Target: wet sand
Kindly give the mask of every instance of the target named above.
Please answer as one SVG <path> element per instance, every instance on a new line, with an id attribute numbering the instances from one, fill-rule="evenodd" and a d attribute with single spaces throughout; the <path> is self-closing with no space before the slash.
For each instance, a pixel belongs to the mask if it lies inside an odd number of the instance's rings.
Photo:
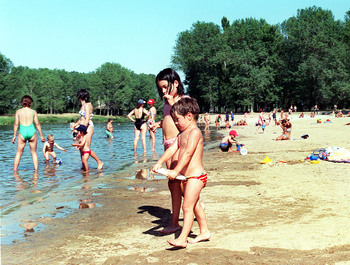
<path id="1" fill-rule="evenodd" d="M 118 183 L 119 188 L 114 188 L 116 180 L 111 177 L 97 180 L 104 182 L 109 188 L 101 189 L 102 194 L 97 202 L 104 206 L 81 209 L 63 219 L 40 220 L 48 226 L 44 231 L 28 233 L 28 238 L 23 242 L 17 242 L 11 245 L 2 245 L 1 254 L 1 264 L 143 264 L 147 263 L 164 264 L 168 263 L 183 264 L 350 264 L 350 164 L 321 161 L 318 165 L 300 161 L 314 150 L 330 146 L 338 146 L 350 149 L 350 126 L 344 125 L 350 122 L 350 118 L 338 118 L 319 116 L 324 122 L 328 117 L 334 122 L 316 124 L 316 119 L 292 117 L 292 138 L 297 140 L 275 142 L 274 139 L 281 134 L 281 129 L 276 126 L 268 125 L 264 133 L 255 134 L 257 114 L 248 120 L 248 126 L 233 128 L 239 133 L 238 141 L 246 146 L 248 154 L 244 156 L 237 153 L 220 153 L 217 143 L 207 147 L 204 156 L 204 163 L 209 179 L 207 187 L 203 190 L 201 200 L 205 203 L 208 222 L 212 235 L 210 241 L 187 245 L 187 249 L 175 249 L 165 242 L 177 235 L 163 235 L 157 232 L 167 225 L 170 218 L 170 197 L 165 180 L 144 181 L 135 179 L 136 185 L 143 186 L 149 185 L 155 190 L 148 192 L 126 189 L 127 181 Z M 273 162 L 265 165 L 259 163 L 267 155 Z M 193 227 L 191 238 L 199 233 L 196 222 Z M 309 138 L 305 140 L 299 139 L 302 134 L 309 134 Z M 223 134 L 227 134 L 229 130 L 221 130 Z M 236 121 L 242 117 L 235 115 Z"/>

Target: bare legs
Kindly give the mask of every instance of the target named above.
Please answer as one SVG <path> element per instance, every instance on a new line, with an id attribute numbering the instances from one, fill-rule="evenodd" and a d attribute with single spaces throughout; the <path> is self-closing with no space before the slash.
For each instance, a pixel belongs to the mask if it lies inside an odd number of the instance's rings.
<path id="1" fill-rule="evenodd" d="M 168 243 L 174 246 L 179 247 L 187 247 L 187 238 L 191 230 L 193 223 L 195 214 L 198 223 L 200 230 L 200 234 L 190 243 L 195 243 L 206 240 L 210 239 L 210 232 L 208 228 L 205 213 L 199 201 L 199 196 L 201 191 L 203 187 L 203 183 L 197 179 L 190 179 L 187 183 L 185 190 L 183 208 L 184 220 L 183 224 L 183 228 L 179 237 L 174 240 L 169 240 Z"/>
<path id="2" fill-rule="evenodd" d="M 99 158 L 94 151 L 92 151 L 90 147 L 93 134 L 94 134 L 94 127 L 92 126 L 88 126 L 87 133 L 87 138 L 86 140 L 90 150 L 91 150 L 91 156 L 98 164 L 98 168 L 96 169 L 100 170 L 102 169 L 104 164 Z"/>
<path id="3" fill-rule="evenodd" d="M 18 168 L 23 151 L 26 144 L 26 140 L 24 139 L 20 133 L 18 134 L 17 145 L 17 150 L 14 162 L 14 167 L 13 169 L 16 173 L 18 170 Z M 34 167 L 35 172 L 39 171 L 38 170 L 38 158 L 36 148 L 37 150 L 37 137 L 36 132 L 33 137 L 29 140 L 30 151 L 32 156 L 32 159 Z"/>
<path id="4" fill-rule="evenodd" d="M 149 130 L 150 138 L 152 145 L 152 152 L 155 152 L 155 146 L 156 142 L 155 133 L 151 130 Z"/>
<path id="5" fill-rule="evenodd" d="M 146 143 L 146 138 L 147 126 L 148 125 L 144 124 L 141 126 L 141 130 L 138 130 L 135 126 L 134 129 L 135 136 L 134 143 L 134 155 L 137 155 L 137 147 L 140 136 L 141 135 L 142 144 L 144 152 L 145 155 L 146 153 L 147 148 Z"/>

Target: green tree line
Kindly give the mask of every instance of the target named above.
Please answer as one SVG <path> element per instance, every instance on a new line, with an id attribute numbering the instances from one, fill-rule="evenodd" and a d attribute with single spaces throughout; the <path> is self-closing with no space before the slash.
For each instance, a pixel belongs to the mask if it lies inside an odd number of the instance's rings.
<path id="1" fill-rule="evenodd" d="M 172 63 L 175 69 L 184 71 L 186 77 L 185 82 L 188 86 L 188 93 L 196 97 L 203 111 L 215 111 L 219 112 L 231 110 L 237 111 L 256 110 L 263 108 L 271 109 L 275 107 L 286 108 L 292 105 L 297 105 L 299 110 L 310 110 L 316 103 L 322 109 L 332 108 L 335 104 L 342 108 L 350 108 L 350 11 L 346 12 L 344 21 L 335 20 L 332 12 L 315 6 L 306 9 L 298 10 L 296 16 L 292 17 L 277 25 L 270 25 L 263 19 L 248 18 L 236 20 L 231 23 L 224 16 L 220 26 L 213 23 L 201 22 L 194 23 L 191 29 L 180 33 L 177 39 L 172 59 Z"/>
<path id="2" fill-rule="evenodd" d="M 156 99 L 156 104 L 162 104 L 157 98 L 159 97 L 155 86 L 155 75 L 151 74 L 137 74 L 130 70 L 123 67 L 119 64 L 115 63 L 105 63 L 100 67 L 94 71 L 89 73 L 69 72 L 56 69 L 52 70 L 44 68 L 34 69 L 22 66 L 14 67 L 12 61 L 0 53 L 0 114 L 12 114 L 19 107 L 21 98 L 26 94 L 31 95 L 34 101 L 34 108 L 40 113 L 54 114 L 61 113 L 73 113 L 78 111 L 80 107 L 80 103 L 77 99 L 77 91 L 81 89 L 87 89 L 90 93 L 91 101 L 95 108 L 95 113 L 103 115 L 122 115 L 134 108 L 139 98 L 146 100 L 151 98 Z"/>
<path id="3" fill-rule="evenodd" d="M 270 25 L 264 19 L 246 18 L 230 22 L 226 17 L 222 18 L 220 26 L 210 22 L 197 22 L 192 25 L 191 29 L 180 33 L 176 41 L 172 58 L 172 65 L 177 70 L 183 71 L 185 75 L 184 83 L 187 88 L 187 93 L 197 99 L 203 112 L 210 111 L 221 112 L 230 110 L 237 111 L 259 110 L 261 108 L 271 109 L 275 107 L 286 108 L 292 105 L 297 105 L 299 110 L 309 110 L 316 104 L 322 109 L 329 109 L 336 105 L 340 108 L 350 108 L 350 10 L 345 13 L 343 21 L 335 19 L 331 11 L 314 6 L 309 8 L 298 10 L 296 15 L 277 25 Z M 161 102 L 158 98 L 154 82 L 155 78 L 154 74 L 137 74 L 119 64 L 107 62 L 91 73 L 69 72 L 57 69 L 33 69 L 23 66 L 15 67 L 10 59 L 0 53 L 0 114 L 14 113 L 22 96 L 28 94 L 32 96 L 35 102 L 34 108 L 40 113 L 53 113 L 76 112 L 80 105 L 76 97 L 76 92 L 80 89 L 88 89 L 96 112 L 103 115 L 121 115 L 131 110 L 139 98 L 147 99 L 152 98 L 156 99 L 156 107 L 160 108 Z"/>

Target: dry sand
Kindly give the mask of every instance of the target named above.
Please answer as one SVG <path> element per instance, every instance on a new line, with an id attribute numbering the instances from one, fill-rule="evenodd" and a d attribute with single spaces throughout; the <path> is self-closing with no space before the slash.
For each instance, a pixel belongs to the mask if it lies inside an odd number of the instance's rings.
<path id="1" fill-rule="evenodd" d="M 268 125 L 264 134 L 255 134 L 257 113 L 255 117 L 248 119 L 248 126 L 235 127 L 239 135 L 238 141 L 246 146 L 248 154 L 244 156 L 237 153 L 224 153 L 219 151 L 217 143 L 205 151 L 204 162 L 209 178 L 208 186 L 203 190 L 201 200 L 206 204 L 206 213 L 212 236 L 210 241 L 190 245 L 185 249 L 173 249 L 165 242 L 177 235 L 161 235 L 158 231 L 167 224 L 170 217 L 170 199 L 165 180 L 152 181 L 155 191 L 149 192 L 130 191 L 124 188 L 102 189 L 99 203 L 104 206 L 91 209 L 81 209 L 64 219 L 54 219 L 45 223 L 49 226 L 44 231 L 31 233 L 26 241 L 2 246 L 2 264 L 144 264 L 148 263 L 165 264 L 350 264 L 350 164 L 321 161 L 318 165 L 300 161 L 315 149 L 331 146 L 345 147 L 350 151 L 350 126 L 344 125 L 350 122 L 350 118 L 330 118 L 334 123 L 316 124 L 316 119 L 293 117 L 292 139 L 297 138 L 304 134 L 310 134 L 307 140 L 273 141 L 281 132 L 280 127 Z M 258 163 L 266 157 L 272 158 L 272 163 L 266 165 Z M 111 177 L 101 180 L 112 186 L 116 180 Z M 199 233 L 198 226 L 195 222 L 192 237 Z M 324 121 L 329 117 L 324 116 L 318 116 Z M 123 181 L 117 184 L 123 188 Z M 226 135 L 228 130 L 221 130 Z M 288 163 L 280 163 L 283 159 Z M 242 117 L 236 115 L 236 120 Z"/>

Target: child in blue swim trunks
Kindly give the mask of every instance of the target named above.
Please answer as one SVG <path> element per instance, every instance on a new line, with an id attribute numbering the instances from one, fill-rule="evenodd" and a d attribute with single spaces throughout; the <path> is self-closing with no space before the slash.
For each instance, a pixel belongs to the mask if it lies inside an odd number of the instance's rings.
<path id="1" fill-rule="evenodd" d="M 30 108 L 33 100 L 29 95 L 25 95 L 21 101 L 22 108 L 16 111 L 15 117 L 14 128 L 14 134 L 11 142 L 14 144 L 17 136 L 18 128 L 19 132 L 17 142 L 17 150 L 14 162 L 14 166 L 13 170 L 17 173 L 18 168 L 23 151 L 27 141 L 29 142 L 30 150 L 32 157 L 35 172 L 39 171 L 38 170 L 37 142 L 36 127 L 38 131 L 42 142 L 46 142 L 42 132 L 41 126 L 39 122 L 37 112 Z"/>
<path id="2" fill-rule="evenodd" d="M 233 152 L 232 147 L 233 144 L 237 144 L 236 145 L 239 150 L 240 145 L 238 143 L 235 139 L 236 136 L 238 136 L 238 134 L 235 130 L 231 130 L 229 133 L 229 136 L 224 137 L 221 142 L 220 145 L 220 149 L 224 152 Z"/>

